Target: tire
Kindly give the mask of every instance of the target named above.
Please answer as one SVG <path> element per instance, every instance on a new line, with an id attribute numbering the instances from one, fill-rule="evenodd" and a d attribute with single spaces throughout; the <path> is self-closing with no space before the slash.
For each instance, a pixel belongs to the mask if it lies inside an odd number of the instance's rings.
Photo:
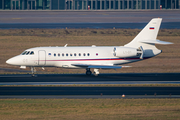
<path id="1" fill-rule="evenodd" d="M 86 71 L 86 75 L 90 76 L 92 73 L 91 71 Z"/>

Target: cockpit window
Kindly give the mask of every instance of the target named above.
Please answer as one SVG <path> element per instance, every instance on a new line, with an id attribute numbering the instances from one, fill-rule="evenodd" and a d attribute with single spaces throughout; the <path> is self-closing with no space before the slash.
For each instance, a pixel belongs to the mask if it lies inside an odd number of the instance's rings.
<path id="1" fill-rule="evenodd" d="M 24 55 L 25 55 L 27 51 L 25 51 L 21 54 Z"/>
<path id="2" fill-rule="evenodd" d="M 31 52 L 29 51 L 25 54 L 27 55 Z"/>
<path id="3" fill-rule="evenodd" d="M 34 55 L 34 51 L 25 51 L 20 55 Z"/>
<path id="4" fill-rule="evenodd" d="M 30 55 L 34 55 L 34 51 L 32 51 L 31 50 Z"/>

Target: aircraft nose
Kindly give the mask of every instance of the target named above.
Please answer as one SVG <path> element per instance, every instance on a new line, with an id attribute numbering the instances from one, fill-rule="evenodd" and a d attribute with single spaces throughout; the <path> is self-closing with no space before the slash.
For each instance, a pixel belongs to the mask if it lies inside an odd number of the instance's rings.
<path id="1" fill-rule="evenodd" d="M 13 62 L 12 58 L 9 59 L 5 62 L 8 64 L 13 64 Z"/>
<path id="2" fill-rule="evenodd" d="M 5 62 L 8 64 L 13 65 L 18 65 L 20 60 L 19 59 L 18 57 L 14 57 L 9 59 Z"/>

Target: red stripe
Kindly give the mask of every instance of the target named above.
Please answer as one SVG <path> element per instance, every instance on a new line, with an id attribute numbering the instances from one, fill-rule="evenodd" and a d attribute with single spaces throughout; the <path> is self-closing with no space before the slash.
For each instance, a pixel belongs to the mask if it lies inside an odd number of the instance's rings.
<path id="1" fill-rule="evenodd" d="M 104 61 L 117 60 L 138 60 L 141 58 L 116 58 L 118 59 L 111 58 L 113 59 L 109 58 L 111 59 L 75 59 L 71 60 L 73 59 L 67 60 L 69 59 L 63 60 L 45 60 L 48 61 Z M 38 60 L 41 61 L 46 61 L 44 60 Z M 146 59 L 148 58 L 143 58 Z"/>

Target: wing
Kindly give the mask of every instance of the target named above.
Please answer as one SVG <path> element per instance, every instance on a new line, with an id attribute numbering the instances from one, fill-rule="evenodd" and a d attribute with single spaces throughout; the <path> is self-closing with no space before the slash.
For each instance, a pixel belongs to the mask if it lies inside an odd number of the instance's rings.
<path id="1" fill-rule="evenodd" d="M 85 68 L 92 68 L 101 69 L 99 68 L 104 69 L 119 69 L 123 67 L 131 67 L 129 66 L 124 66 L 110 65 L 99 65 L 85 64 L 71 64 L 74 66 Z"/>

